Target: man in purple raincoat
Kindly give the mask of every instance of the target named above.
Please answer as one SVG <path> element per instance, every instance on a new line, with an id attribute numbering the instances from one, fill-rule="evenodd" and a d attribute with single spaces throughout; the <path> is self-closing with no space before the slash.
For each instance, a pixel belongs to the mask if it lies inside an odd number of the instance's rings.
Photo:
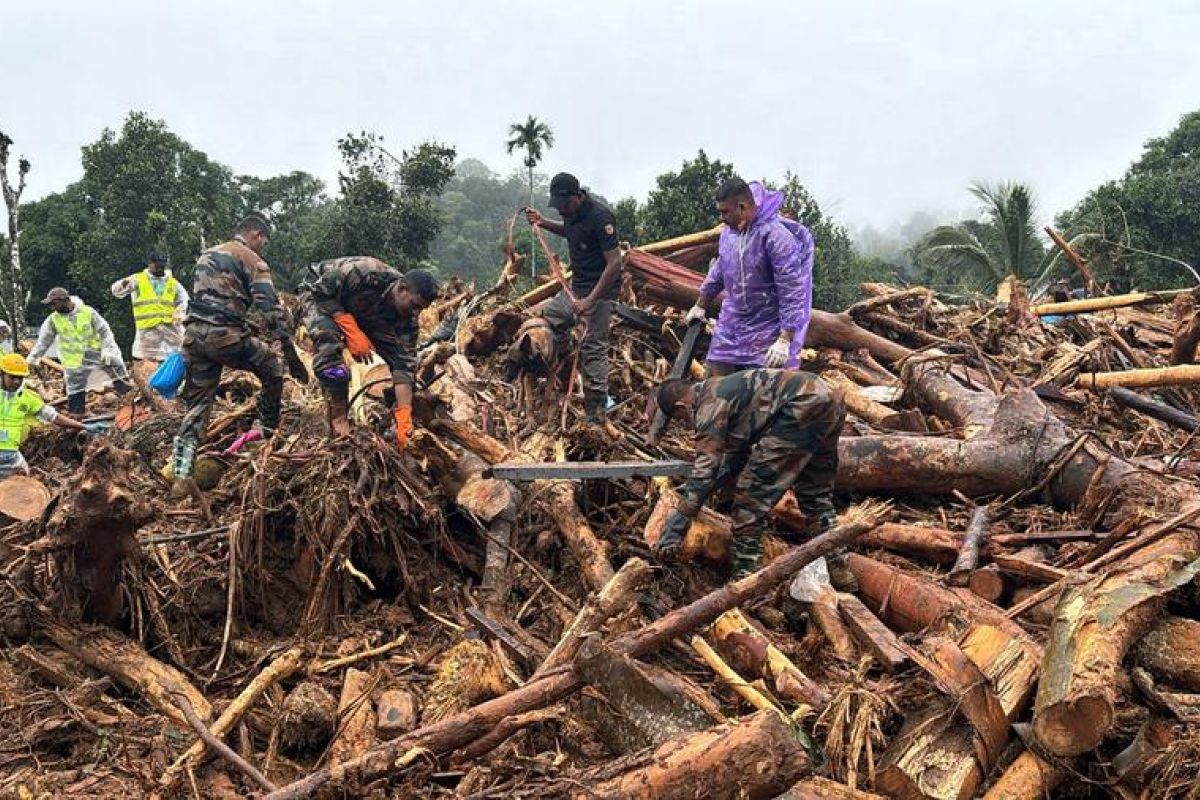
<path id="1" fill-rule="evenodd" d="M 723 376 L 756 367 L 797 369 L 811 313 L 814 241 L 806 226 L 778 214 L 784 200 L 783 192 L 766 190 L 761 183 L 734 178 L 724 182 L 717 192 L 717 209 L 726 227 L 720 235 L 719 253 L 701 287 L 697 304 L 688 312 L 687 321 L 704 319 L 714 299 L 724 290 L 724 298 L 706 361 L 710 376 Z"/>

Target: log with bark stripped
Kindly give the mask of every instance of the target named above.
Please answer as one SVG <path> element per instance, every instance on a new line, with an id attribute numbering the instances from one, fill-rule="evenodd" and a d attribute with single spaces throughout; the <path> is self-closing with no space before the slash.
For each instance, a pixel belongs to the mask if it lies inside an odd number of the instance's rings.
<path id="1" fill-rule="evenodd" d="M 930 656 L 924 662 L 949 696 L 949 702 L 938 701 L 907 720 L 904 728 L 885 754 L 884 763 L 876 786 L 893 796 L 936 798 L 940 800 L 963 800 L 974 797 L 1008 738 L 1008 724 L 1023 711 L 1034 689 L 1041 649 L 1023 636 L 1017 637 L 995 626 L 973 624 L 957 642 L 934 640 Z M 970 724 L 962 725 L 956 715 L 960 707 Z"/>
<path id="2" fill-rule="evenodd" d="M 1138 643 L 1134 650 L 1135 659 L 1156 677 L 1193 692 L 1200 692 L 1200 621 L 1165 615 Z"/>
<path id="3" fill-rule="evenodd" d="M 580 777 L 579 782 L 589 787 L 574 795 L 578 800 L 690 800 L 696 798 L 766 800 L 786 789 L 811 768 L 802 741 L 790 724 L 775 711 L 763 710 L 748 718 L 670 740 L 651 751 L 638 754 L 607 769 L 625 768 L 625 773 L 596 783 L 592 772 Z"/>

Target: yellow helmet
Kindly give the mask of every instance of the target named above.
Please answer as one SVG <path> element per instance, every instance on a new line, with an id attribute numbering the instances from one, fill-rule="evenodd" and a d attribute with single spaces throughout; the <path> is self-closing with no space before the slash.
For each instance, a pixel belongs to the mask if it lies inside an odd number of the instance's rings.
<path id="1" fill-rule="evenodd" d="M 23 357 L 16 353 L 8 353 L 0 356 L 0 373 L 21 377 L 25 377 L 29 375 L 29 369 L 28 365 Z"/>

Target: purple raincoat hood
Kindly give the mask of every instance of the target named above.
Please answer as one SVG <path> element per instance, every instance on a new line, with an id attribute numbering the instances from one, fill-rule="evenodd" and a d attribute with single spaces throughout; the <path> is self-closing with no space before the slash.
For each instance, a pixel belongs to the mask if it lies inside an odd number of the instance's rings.
<path id="1" fill-rule="evenodd" d="M 778 190 L 767 190 L 759 181 L 753 181 L 748 184 L 756 206 L 756 213 L 750 225 L 756 225 L 765 220 L 771 220 L 778 214 L 784 203 L 785 198 L 783 192 Z"/>

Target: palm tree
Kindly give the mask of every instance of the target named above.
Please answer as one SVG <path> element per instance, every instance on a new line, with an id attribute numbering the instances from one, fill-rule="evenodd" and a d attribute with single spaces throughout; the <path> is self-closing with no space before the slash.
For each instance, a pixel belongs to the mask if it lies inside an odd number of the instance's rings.
<path id="1" fill-rule="evenodd" d="M 529 196 L 529 207 L 534 206 L 534 196 L 533 175 L 535 167 L 541 162 L 545 150 L 552 147 L 554 143 L 553 132 L 549 125 L 530 114 L 525 122 L 511 124 L 509 128 L 510 137 L 506 144 L 507 151 L 510 155 L 519 148 L 525 151 L 524 163 L 528 172 Z M 530 261 L 531 275 L 536 277 L 536 249 L 531 242 Z"/>
<path id="2" fill-rule="evenodd" d="M 1023 280 L 1034 278 L 1046 267 L 1054 253 L 1048 254 L 1036 232 L 1036 205 L 1030 189 L 1023 184 L 1003 182 L 996 184 L 972 184 L 968 190 L 982 203 L 984 220 L 937 227 L 924 236 L 917 248 L 918 256 L 930 266 L 962 278 L 969 276 L 988 286 L 998 284 L 1010 276 Z"/>
<path id="3" fill-rule="evenodd" d="M 525 150 L 524 164 L 527 168 L 530 196 L 529 205 L 533 206 L 533 171 L 543 158 L 544 150 L 552 147 L 554 143 L 553 132 L 549 125 L 530 115 L 524 123 L 515 123 L 510 125 L 509 130 L 510 137 L 506 144 L 507 153 L 511 155 L 516 149 Z"/>

